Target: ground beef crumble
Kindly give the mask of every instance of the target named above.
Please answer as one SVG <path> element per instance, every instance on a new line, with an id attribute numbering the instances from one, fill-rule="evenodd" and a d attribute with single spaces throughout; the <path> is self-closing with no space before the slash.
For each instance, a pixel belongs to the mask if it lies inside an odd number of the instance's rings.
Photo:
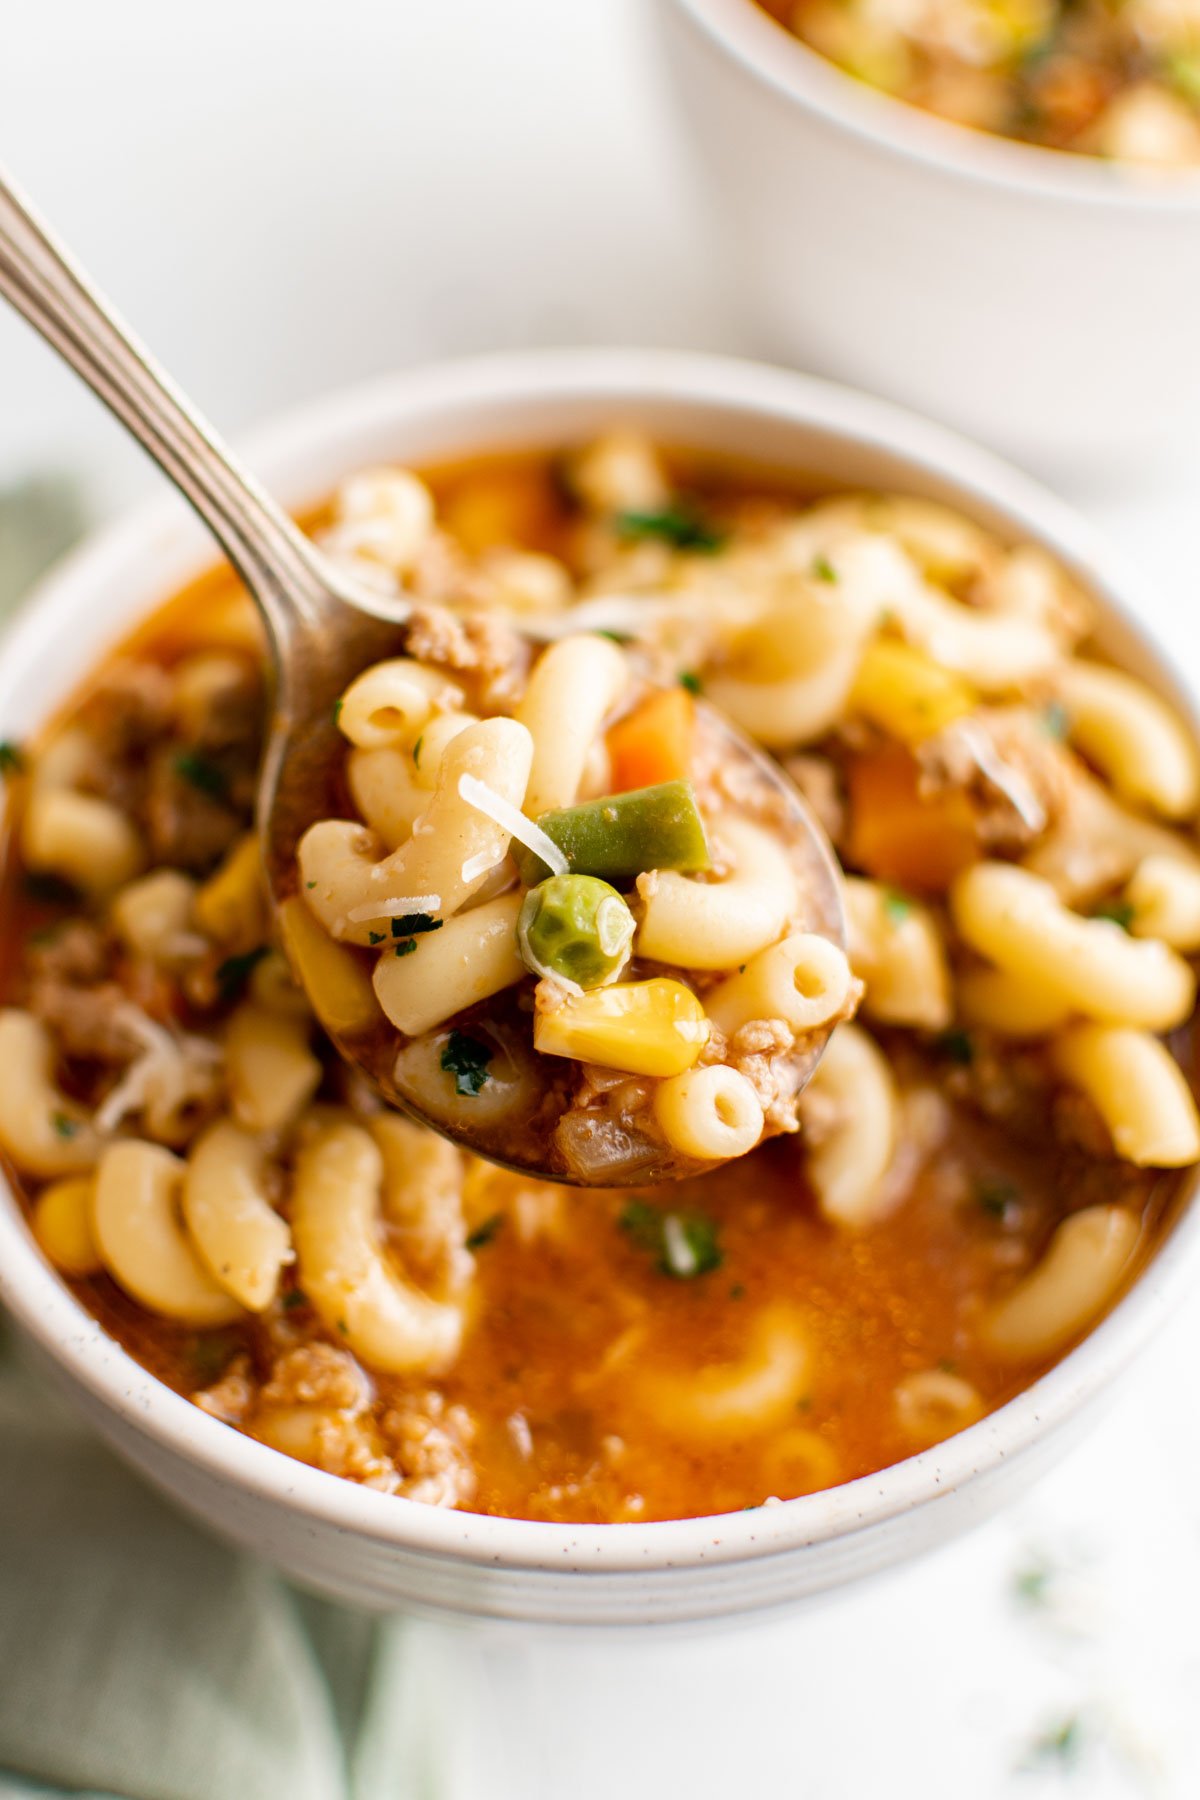
<path id="1" fill-rule="evenodd" d="M 365 1374 L 349 1353 L 316 1341 L 287 1350 L 273 1363 L 270 1378 L 261 1390 L 260 1403 L 267 1407 L 303 1405 L 321 1406 L 343 1411 L 353 1411 L 362 1407 L 369 1398 L 370 1388 Z"/>
<path id="2" fill-rule="evenodd" d="M 401 1479 L 400 1492 L 412 1500 L 444 1507 L 466 1506 L 475 1495 L 476 1480 L 469 1449 L 474 1427 L 469 1412 L 460 1405 L 449 1403 L 437 1390 L 428 1390 L 402 1405 L 385 1412 L 380 1429 Z"/>
<path id="3" fill-rule="evenodd" d="M 406 654 L 415 658 L 455 672 L 473 675 L 480 684 L 482 703 L 499 711 L 512 708 L 523 692 L 529 663 L 529 650 L 519 635 L 497 618 L 477 614 L 460 617 L 439 606 L 417 606 L 410 617 L 406 633 Z"/>
<path id="4" fill-rule="evenodd" d="M 84 920 L 71 920 L 32 940 L 27 951 L 28 987 L 25 1003 L 49 1030 L 65 1055 L 118 1068 L 128 1065 L 145 1047 L 130 1023 L 130 1006 L 124 989 L 110 975 L 112 961 L 109 944 L 100 929 Z"/>
<path id="5" fill-rule="evenodd" d="M 1059 747 L 1028 708 L 984 708 L 947 726 L 917 747 L 921 794 L 936 795 L 951 790 L 963 792 L 971 802 L 980 843 L 989 851 L 1017 854 L 1041 837 L 1066 805 L 1068 781 Z"/>

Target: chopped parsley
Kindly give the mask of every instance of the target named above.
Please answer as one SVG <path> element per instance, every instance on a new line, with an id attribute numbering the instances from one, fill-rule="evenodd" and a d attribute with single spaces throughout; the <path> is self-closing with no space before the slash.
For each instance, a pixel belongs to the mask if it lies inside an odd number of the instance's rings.
<path id="1" fill-rule="evenodd" d="M 285 1311 L 290 1312 L 306 1307 L 309 1303 L 306 1294 L 297 1287 L 288 1291 L 282 1298 L 282 1306 Z"/>
<path id="2" fill-rule="evenodd" d="M 701 694 L 702 690 L 702 683 L 698 675 L 691 671 L 685 671 L 679 673 L 678 680 L 681 687 L 694 696 Z"/>
<path id="3" fill-rule="evenodd" d="M 396 938 L 431 932 L 442 928 L 444 921 L 427 913 L 419 912 L 393 918 L 391 922 L 391 935 Z"/>
<path id="4" fill-rule="evenodd" d="M 332 709 L 332 719 L 335 726 L 339 724 L 341 714 L 344 702 L 342 698 L 338 698 L 334 703 Z"/>
<path id="5" fill-rule="evenodd" d="M 950 1061 L 960 1066 L 968 1066 L 972 1063 L 974 1055 L 974 1045 L 968 1032 L 960 1028 L 950 1028 L 939 1033 L 934 1041 L 936 1049 Z"/>
<path id="6" fill-rule="evenodd" d="M 415 936 L 397 941 L 394 945 L 394 956 L 403 957 L 415 952 L 417 947 Z"/>
<path id="7" fill-rule="evenodd" d="M 475 1251 L 485 1246 L 493 1240 L 504 1224 L 504 1214 L 498 1212 L 483 1221 L 465 1238 L 465 1245 L 468 1250 Z"/>
<path id="8" fill-rule="evenodd" d="M 1042 711 L 1041 716 L 1042 727 L 1046 734 L 1057 741 L 1064 741 L 1068 734 L 1070 722 L 1069 715 L 1066 708 L 1061 701 L 1051 700 Z"/>
<path id="9" fill-rule="evenodd" d="M 812 564 L 812 573 L 815 578 L 825 583 L 836 584 L 838 580 L 838 573 L 825 555 L 818 553 L 814 558 Z"/>
<path id="10" fill-rule="evenodd" d="M 348 1335 L 348 1327 L 344 1318 L 339 1317 L 336 1323 L 338 1332 L 344 1336 Z"/>
<path id="11" fill-rule="evenodd" d="M 18 774 L 25 768 L 25 756 L 20 747 L 10 740 L 0 740 L 0 773 L 7 776 Z"/>
<path id="12" fill-rule="evenodd" d="M 51 1114 L 51 1124 L 56 1136 L 65 1141 L 69 1141 L 77 1136 L 80 1128 L 79 1122 L 71 1118 L 62 1111 L 56 1111 Z"/>
<path id="13" fill-rule="evenodd" d="M 1039 1608 L 1047 1605 L 1054 1576 L 1054 1570 L 1043 1560 L 1037 1560 L 1019 1570 L 1014 1578 L 1013 1591 L 1016 1598 L 1021 1604 L 1033 1608 Z"/>
<path id="14" fill-rule="evenodd" d="M 308 880 L 305 885 L 307 890 L 313 890 L 317 885 L 316 880 Z"/>
<path id="15" fill-rule="evenodd" d="M 240 996 L 254 968 L 267 953 L 267 945 L 259 945 L 250 951 L 227 958 L 217 968 L 215 974 L 219 999 L 223 1003 L 231 1003 Z"/>
<path id="16" fill-rule="evenodd" d="M 912 914 L 914 902 L 897 888 L 887 887 L 883 895 L 883 907 L 889 921 L 894 924 L 900 924 Z"/>
<path id="17" fill-rule="evenodd" d="M 456 1093 L 461 1096 L 477 1096 L 488 1079 L 487 1066 L 494 1056 L 492 1048 L 467 1034 L 452 1028 L 440 1059 L 440 1068 L 454 1077 Z"/>
<path id="18" fill-rule="evenodd" d="M 694 509 L 681 501 L 660 509 L 623 511 L 616 515 L 616 527 L 621 536 L 633 539 L 659 539 L 677 549 L 710 554 L 722 547 L 727 535 L 706 522 Z"/>
<path id="19" fill-rule="evenodd" d="M 631 641 L 630 633 L 624 633 L 605 628 L 597 628 L 593 633 L 619 645 L 624 645 Z"/>
<path id="20" fill-rule="evenodd" d="M 413 748 L 412 754 L 415 767 L 419 769 L 424 738 L 424 733 L 417 738 Z"/>
<path id="21" fill-rule="evenodd" d="M 645 1202 L 631 1201 L 623 1209 L 618 1223 L 638 1247 L 653 1253 L 660 1272 L 676 1279 L 690 1279 L 720 1268 L 724 1254 L 719 1246 L 717 1224 L 705 1215 L 691 1212 L 664 1211 Z"/>
<path id="22" fill-rule="evenodd" d="M 173 763 L 175 773 L 195 789 L 210 798 L 217 800 L 227 799 L 229 788 L 229 779 L 225 770 L 218 764 L 197 751 L 183 750 L 176 754 Z"/>
<path id="23" fill-rule="evenodd" d="M 373 946 L 385 941 L 387 934 L 382 932 L 377 932 L 373 930 L 368 930 L 369 943 Z"/>
<path id="24" fill-rule="evenodd" d="M 1135 908 L 1129 901 L 1118 898 L 1111 898 L 1101 902 L 1095 907 L 1092 916 L 1097 919 L 1110 922 L 1118 926 L 1124 931 L 1129 932 L 1135 916 Z"/>
<path id="25" fill-rule="evenodd" d="M 1015 1184 L 1003 1177 L 983 1176 L 976 1181 L 974 1191 L 975 1200 L 979 1207 L 991 1217 L 1004 1220 L 1019 1201 L 1019 1191 Z"/>
<path id="26" fill-rule="evenodd" d="M 1084 1733 L 1081 1718 L 1076 1714 L 1067 1716 L 1038 1735 L 1033 1741 L 1021 1766 L 1026 1769 L 1053 1767 L 1066 1771 L 1077 1765 L 1084 1746 Z"/>

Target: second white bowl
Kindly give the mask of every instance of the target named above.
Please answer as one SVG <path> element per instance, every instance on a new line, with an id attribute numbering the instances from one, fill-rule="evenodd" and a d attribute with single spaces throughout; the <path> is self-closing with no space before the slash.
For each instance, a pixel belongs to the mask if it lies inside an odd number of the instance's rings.
<path id="1" fill-rule="evenodd" d="M 1200 400 L 1197 307 L 1200 290 L 1200 172 L 1165 175 L 989 136 L 934 117 L 856 82 L 797 41 L 749 0 L 658 0 L 665 65 L 714 196 L 726 246 L 723 256 L 772 353 L 930 413 L 1062 479 L 1133 472 L 1195 436 Z"/>

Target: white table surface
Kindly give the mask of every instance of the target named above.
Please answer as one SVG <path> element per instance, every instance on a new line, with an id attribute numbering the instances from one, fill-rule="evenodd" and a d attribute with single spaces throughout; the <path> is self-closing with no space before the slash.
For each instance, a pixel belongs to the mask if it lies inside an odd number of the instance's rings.
<path id="1" fill-rule="evenodd" d="M 196 398 L 231 432 L 334 384 L 451 353 L 543 343 L 621 342 L 754 352 L 723 278 L 721 253 L 642 49 L 641 0 L 213 0 L 189 9 L 148 0 L 41 0 L 8 20 L 0 69 L 0 154 Z M 425 1630 L 397 1692 L 398 1768 L 422 1733 L 446 1771 L 435 1791 L 468 1800 L 784 1796 L 805 1800 L 987 1800 L 1058 1793 L 1191 1800 L 1200 1792 L 1200 1421 L 1200 1308 L 1176 1323 L 1136 1370 L 1090 1439 L 1019 1510 L 924 1562 L 793 1619 L 710 1641 L 500 1650 L 451 1630 Z M 152 487 L 156 478 L 78 386 L 14 319 L 0 317 L 0 482 L 40 469 L 77 471 L 99 516 Z M 1149 572 L 1152 621 L 1180 661 L 1198 654 L 1200 432 L 1195 460 L 1155 489 L 1072 495 Z M 479 1715 L 463 1730 L 461 1681 L 469 1671 Z"/>

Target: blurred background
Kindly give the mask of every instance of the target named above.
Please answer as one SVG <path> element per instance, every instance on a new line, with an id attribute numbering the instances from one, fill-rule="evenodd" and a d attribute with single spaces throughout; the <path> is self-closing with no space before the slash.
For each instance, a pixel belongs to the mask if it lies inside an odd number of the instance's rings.
<path id="1" fill-rule="evenodd" d="M 754 354 L 730 269 L 655 76 L 648 0 L 290 0 L 216 0 L 186 11 L 150 0 L 42 0 L 8 19 L 0 68 L 0 156 L 163 360 L 230 434 L 334 386 L 444 356 L 533 344 L 646 343 Z M 702 1641 L 517 1644 L 426 1626 L 393 1629 L 371 1677 L 375 1726 L 354 1795 L 536 1799 L 784 1794 L 803 1800 L 997 1800 L 1062 1792 L 1191 1800 L 1200 1790 L 1199 1649 L 1192 1617 L 1200 1590 L 1200 1437 L 1191 1372 L 1200 1358 L 1200 1321 L 1183 1318 L 1155 1348 L 1091 1438 L 1021 1509 L 936 1558 L 792 1619 Z M 32 535 L 46 542 L 156 489 L 159 480 L 79 385 L 16 319 L 0 315 L 0 566 L 21 586 Z M 1181 658 L 1200 654 L 1195 614 L 1198 446 L 1153 490 L 1071 493 L 1145 568 L 1151 622 Z M 206 1792 L 196 1770 L 171 1781 L 171 1800 Z"/>

